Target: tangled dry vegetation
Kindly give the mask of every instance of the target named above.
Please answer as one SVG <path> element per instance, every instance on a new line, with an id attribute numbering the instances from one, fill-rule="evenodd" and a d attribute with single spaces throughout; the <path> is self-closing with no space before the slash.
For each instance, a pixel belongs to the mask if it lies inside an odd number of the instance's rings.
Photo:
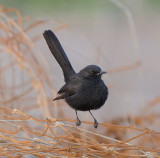
<path id="1" fill-rule="evenodd" d="M 45 70 L 49 71 L 47 63 L 35 45 L 35 41 L 39 39 L 39 36 L 35 35 L 29 38 L 28 34 L 46 21 L 40 21 L 33 23 L 27 27 L 23 26 L 21 14 L 17 10 L 10 8 L 3 8 L 1 5 L 0 10 L 0 90 L 0 156 L 3 157 L 40 157 L 112 157 L 138 157 L 136 158 L 145 157 L 149 158 L 156 157 L 160 157 L 160 132 L 156 132 L 145 127 L 152 127 L 158 131 L 159 123 L 159 113 L 149 113 L 150 109 L 155 106 L 160 102 L 160 96 L 154 98 L 151 102 L 146 105 L 145 114 L 135 117 L 129 116 L 126 118 L 119 118 L 110 121 L 110 124 L 104 123 L 99 123 L 99 130 L 89 129 L 91 122 L 83 122 L 88 126 L 87 130 L 80 127 L 75 127 L 74 121 L 65 119 L 56 118 L 54 114 L 52 119 L 50 112 L 53 107 L 55 114 L 58 112 L 55 102 L 50 108 L 49 103 L 49 98 L 46 92 L 46 88 L 52 96 L 55 95 L 55 90 Z M 113 73 L 124 71 L 135 68 L 140 65 L 139 60 L 136 64 L 125 66 L 108 72 Z M 39 116 L 27 115 L 28 111 L 39 111 Z M 130 126 L 123 126 L 126 122 L 130 124 Z M 46 117 L 49 119 L 42 119 Z"/>

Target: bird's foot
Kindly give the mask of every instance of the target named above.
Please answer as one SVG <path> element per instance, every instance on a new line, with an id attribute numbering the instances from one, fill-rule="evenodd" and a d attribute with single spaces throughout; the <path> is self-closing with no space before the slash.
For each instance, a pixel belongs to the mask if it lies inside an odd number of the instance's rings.
<path id="1" fill-rule="evenodd" d="M 97 128 L 98 127 L 98 123 L 96 119 L 94 119 L 94 128 Z"/>
<path id="2" fill-rule="evenodd" d="M 80 126 L 81 125 L 81 121 L 77 118 L 76 126 Z"/>

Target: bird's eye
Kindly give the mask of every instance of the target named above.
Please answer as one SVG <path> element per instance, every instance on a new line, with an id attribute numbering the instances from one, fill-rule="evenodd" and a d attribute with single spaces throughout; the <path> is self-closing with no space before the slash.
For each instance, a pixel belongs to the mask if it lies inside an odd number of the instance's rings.
<path id="1" fill-rule="evenodd" d="M 94 75 L 94 72 L 90 72 L 91 75 Z"/>

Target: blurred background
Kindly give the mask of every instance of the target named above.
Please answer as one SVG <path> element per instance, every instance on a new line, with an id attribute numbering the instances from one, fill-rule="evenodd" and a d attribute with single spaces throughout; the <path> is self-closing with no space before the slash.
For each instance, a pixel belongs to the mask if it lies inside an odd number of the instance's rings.
<path id="1" fill-rule="evenodd" d="M 64 101 L 52 102 L 56 92 L 63 86 L 64 82 L 62 71 L 52 55 L 51 54 L 42 35 L 45 29 L 52 29 L 56 34 L 63 46 L 73 66 L 77 72 L 89 64 L 94 64 L 98 65 L 104 70 L 108 72 L 103 78 L 106 84 L 109 88 L 109 97 L 103 108 L 92 112 L 99 122 L 106 122 L 115 118 L 139 115 L 143 115 L 149 111 L 144 111 L 145 107 L 151 102 L 157 104 L 148 112 L 159 110 L 158 104 L 159 105 L 160 83 L 159 85 L 160 77 L 160 43 L 159 45 L 160 37 L 160 0 L 123 0 L 119 1 L 115 0 L 80 0 L 44 0 L 46 1 L 32 0 L 23 1 L 17 0 L 0 0 L 0 4 L 5 7 L 14 8 L 18 10 L 22 16 L 23 24 L 24 28 L 33 22 L 39 20 L 44 20 L 47 22 L 26 34 L 31 38 L 34 34 L 39 35 L 39 40 L 35 42 L 35 46 L 39 51 L 48 65 L 47 69 L 34 50 L 33 52 L 45 72 L 50 79 L 55 91 L 52 94 L 49 88 L 45 87 L 45 94 L 48 98 L 48 108 L 52 117 L 75 119 L 75 113 Z M 39 106 L 35 106 L 31 104 L 29 109 L 29 107 L 25 101 L 17 106 L 17 101 L 11 106 L 18 108 L 29 114 L 42 118 L 44 112 Z M 18 70 L 16 68 L 15 70 L 17 74 L 14 78 L 15 82 L 17 85 L 23 80 L 23 82 L 27 78 L 24 74 L 19 76 Z M 81 120 L 92 121 L 92 119 L 87 112 L 79 112 L 79 116 Z M 10 73 L 8 71 L 7 76 L 4 80 L 8 82 L 13 79 Z M 32 97 L 32 92 L 26 95 Z M 3 65 L 6 61 L 1 59 Z M 9 17 L 15 18 L 15 14 Z M 24 88 L 20 90 L 24 91 Z"/>

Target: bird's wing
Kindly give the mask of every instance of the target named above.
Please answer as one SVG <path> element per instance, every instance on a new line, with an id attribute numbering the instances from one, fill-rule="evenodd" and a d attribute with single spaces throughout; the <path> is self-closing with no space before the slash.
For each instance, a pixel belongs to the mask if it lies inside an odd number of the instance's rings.
<path id="1" fill-rule="evenodd" d="M 61 67 L 62 68 L 65 80 L 66 83 L 70 81 L 72 77 L 75 73 L 74 69 L 73 69 L 71 64 L 69 60 L 60 43 L 55 34 L 50 30 L 46 30 L 43 34 L 44 37 L 46 41 L 51 52 Z"/>
<path id="2" fill-rule="evenodd" d="M 54 99 L 55 100 L 63 99 L 69 96 L 71 96 L 78 92 L 80 88 L 81 85 L 80 84 L 82 83 L 77 80 L 73 80 L 69 82 L 62 87 L 58 92 L 59 96 Z"/>

